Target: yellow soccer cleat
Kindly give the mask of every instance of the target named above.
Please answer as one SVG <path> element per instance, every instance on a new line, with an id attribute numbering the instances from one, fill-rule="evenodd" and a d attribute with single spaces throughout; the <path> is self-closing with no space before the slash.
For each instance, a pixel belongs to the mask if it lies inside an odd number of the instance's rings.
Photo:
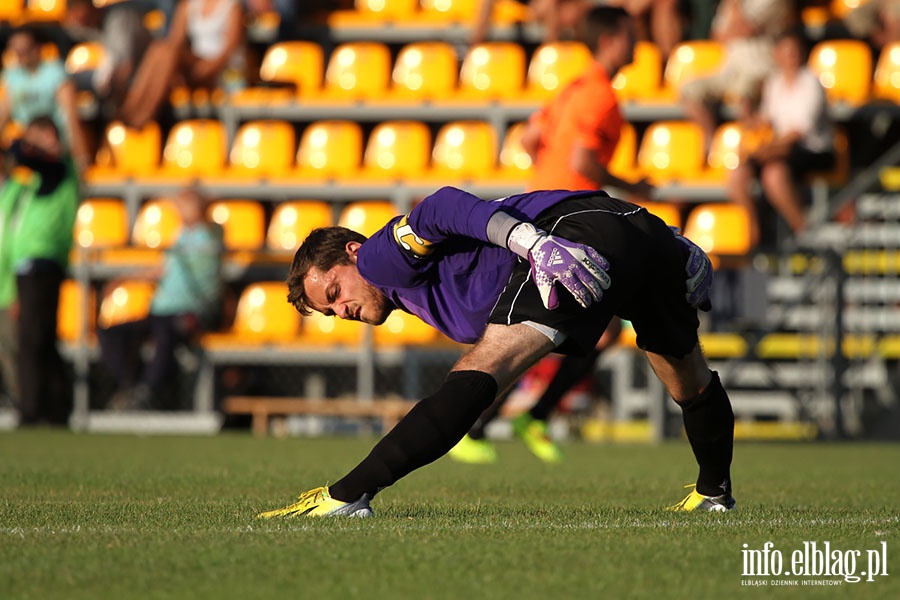
<path id="1" fill-rule="evenodd" d="M 482 439 L 473 439 L 467 434 L 448 453 L 451 458 L 459 462 L 471 464 L 490 464 L 497 461 L 497 455 L 494 445 L 489 441 Z"/>
<path id="2" fill-rule="evenodd" d="M 680 512 L 700 511 L 711 512 L 726 512 L 734 509 L 736 504 L 735 499 L 728 493 L 717 496 L 705 496 L 696 491 L 696 484 L 690 484 L 683 487 L 693 488 L 689 494 L 683 500 L 676 504 L 666 508 L 666 510 Z"/>
<path id="3" fill-rule="evenodd" d="M 534 419 L 529 413 L 525 412 L 515 417 L 512 422 L 514 432 L 526 445 L 531 452 L 541 460 L 547 463 L 558 463 L 563 461 L 564 455 L 558 445 L 549 437 L 546 421 Z"/>
<path id="4" fill-rule="evenodd" d="M 286 507 L 258 514 L 256 518 L 264 518 L 304 516 L 308 517 L 331 516 L 372 517 L 373 512 L 369 505 L 371 495 L 365 494 L 355 502 L 349 503 L 332 498 L 327 487 L 318 487 L 301 494 L 297 502 Z"/>

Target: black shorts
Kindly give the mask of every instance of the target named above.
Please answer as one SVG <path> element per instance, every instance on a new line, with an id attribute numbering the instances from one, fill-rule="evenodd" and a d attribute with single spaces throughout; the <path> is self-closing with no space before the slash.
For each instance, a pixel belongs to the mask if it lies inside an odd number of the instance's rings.
<path id="1" fill-rule="evenodd" d="M 631 321 L 637 334 L 637 345 L 647 351 L 681 358 L 693 350 L 698 341 L 697 331 L 699 324 L 697 311 L 686 302 L 685 264 L 688 254 L 662 220 L 636 205 L 605 196 L 590 196 L 566 200 L 542 213 L 535 221 L 535 225 L 555 235 L 593 247 L 610 262 L 611 285 L 601 300 L 585 309 L 564 289 L 559 290 L 560 305 L 554 310 L 545 309 L 531 277 L 529 262 L 520 259 L 489 318 L 490 323 L 508 325 L 528 321 L 548 326 L 564 334 L 566 338 L 556 351 L 563 354 L 583 354 L 592 350 L 614 315 Z"/>

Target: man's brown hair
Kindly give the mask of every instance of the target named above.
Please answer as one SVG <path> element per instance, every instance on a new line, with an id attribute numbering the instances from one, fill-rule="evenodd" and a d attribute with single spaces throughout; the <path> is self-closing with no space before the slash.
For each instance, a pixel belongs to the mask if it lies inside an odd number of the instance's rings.
<path id="1" fill-rule="evenodd" d="M 581 24 L 579 31 L 579 39 L 586 44 L 592 53 L 596 53 L 598 38 L 617 35 L 630 20 L 628 12 L 623 8 L 616 6 L 601 5 L 595 7 L 588 12 Z"/>
<path id="2" fill-rule="evenodd" d="M 360 243 L 365 242 L 367 238 L 358 232 L 339 226 L 334 226 L 314 229 L 307 237 L 296 252 L 287 278 L 288 292 L 287 300 L 303 315 L 310 315 L 312 312 L 305 294 L 304 281 L 310 269 L 314 267 L 320 271 L 325 272 L 338 265 L 353 264 L 346 250 L 346 245 L 350 242 L 355 241 Z"/>

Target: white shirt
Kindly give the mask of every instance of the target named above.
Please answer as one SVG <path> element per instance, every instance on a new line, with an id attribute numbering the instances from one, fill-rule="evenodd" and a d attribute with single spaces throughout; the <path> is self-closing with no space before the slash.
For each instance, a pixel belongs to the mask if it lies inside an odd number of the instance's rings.
<path id="1" fill-rule="evenodd" d="M 801 67 L 793 82 L 788 82 L 781 72 L 777 72 L 767 78 L 764 83 L 762 93 L 761 114 L 771 125 L 776 136 L 781 136 L 793 132 L 799 132 L 803 136 L 799 143 L 811 152 L 820 153 L 833 149 L 833 127 L 828 115 L 825 91 L 815 74 L 806 67 Z"/>
<path id="2" fill-rule="evenodd" d="M 228 22 L 231 11 L 237 2 L 236 0 L 218 0 L 211 13 L 204 15 L 202 12 L 203 0 L 188 0 L 187 9 L 187 31 L 192 53 L 199 58 L 207 60 L 215 59 L 224 52 L 227 39 Z"/>

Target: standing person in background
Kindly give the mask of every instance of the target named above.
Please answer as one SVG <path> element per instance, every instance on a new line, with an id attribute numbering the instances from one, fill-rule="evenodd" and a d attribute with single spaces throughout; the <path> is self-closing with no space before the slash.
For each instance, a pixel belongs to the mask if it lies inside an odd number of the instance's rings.
<path id="1" fill-rule="evenodd" d="M 645 199 L 652 195 L 653 189 L 646 181 L 628 182 L 610 173 L 608 167 L 618 142 L 624 121 L 610 80 L 618 70 L 632 61 L 634 49 L 632 22 L 627 12 L 619 7 L 598 7 L 588 13 L 580 38 L 594 53 L 594 62 L 583 75 L 568 86 L 546 106 L 532 116 L 524 133 L 522 142 L 534 165 L 534 175 L 528 186 L 528 190 L 596 190 L 606 185 L 618 188 Z M 564 356 L 556 375 L 535 407 L 513 419 L 514 432 L 538 458 L 547 462 L 562 461 L 562 452 L 548 435 L 548 417 L 570 388 L 590 373 L 602 351 L 617 340 L 621 325 L 616 319 L 589 356 Z M 490 463 L 496 461 L 496 449 L 484 438 L 485 428 L 499 413 L 507 396 L 503 396 L 482 415 L 470 431 L 449 454 L 454 460 L 470 463 Z"/>
<path id="2" fill-rule="evenodd" d="M 143 410 L 158 407 L 159 394 L 175 369 L 175 347 L 203 331 L 215 328 L 222 308 L 221 258 L 224 249 L 221 227 L 208 220 L 206 213 L 207 200 L 193 188 L 180 191 L 174 200 L 182 220 L 182 229 L 173 247 L 169 249 L 163 265 L 159 269 L 131 276 L 130 279 L 146 279 L 158 282 L 151 303 L 149 315 L 141 319 L 98 329 L 98 336 L 103 362 L 116 379 L 117 389 L 110 404 L 113 409 Z M 154 348 L 153 355 L 147 366 L 141 363 L 141 349 L 145 341 L 152 341 Z"/>
<path id="3" fill-rule="evenodd" d="M 71 401 L 64 364 L 57 348 L 57 317 L 60 287 L 65 275 L 73 239 L 72 235 L 79 199 L 77 178 L 74 166 L 64 153 L 57 128 L 50 117 L 40 115 L 29 123 L 21 139 L 12 144 L 11 153 L 19 168 L 5 184 L 0 199 L 1 261 L 15 269 L 17 300 L 11 309 L 16 321 L 19 358 L 18 363 L 22 425 L 42 424 L 65 425 L 68 420 Z"/>
<path id="4" fill-rule="evenodd" d="M 575 29 L 585 14 L 590 8 L 591 3 L 587 0 L 531 0 L 522 2 L 528 5 L 531 19 L 543 27 L 543 42 L 556 42 L 563 37 L 563 33 Z M 470 44 L 477 44 L 487 41 L 490 28 L 492 13 L 497 0 L 482 0 L 476 21 L 472 28 L 470 39 Z"/>
<path id="5" fill-rule="evenodd" d="M 2 86 L 5 91 L 0 101 L 0 132 L 10 120 L 24 126 L 39 116 L 50 115 L 79 172 L 83 171 L 92 161 L 77 112 L 75 85 L 67 76 L 63 63 L 59 59 L 43 60 L 41 54 L 41 40 L 33 27 L 25 26 L 14 31 L 9 39 L 7 47 L 16 58 L 16 65 L 2 71 Z"/>

